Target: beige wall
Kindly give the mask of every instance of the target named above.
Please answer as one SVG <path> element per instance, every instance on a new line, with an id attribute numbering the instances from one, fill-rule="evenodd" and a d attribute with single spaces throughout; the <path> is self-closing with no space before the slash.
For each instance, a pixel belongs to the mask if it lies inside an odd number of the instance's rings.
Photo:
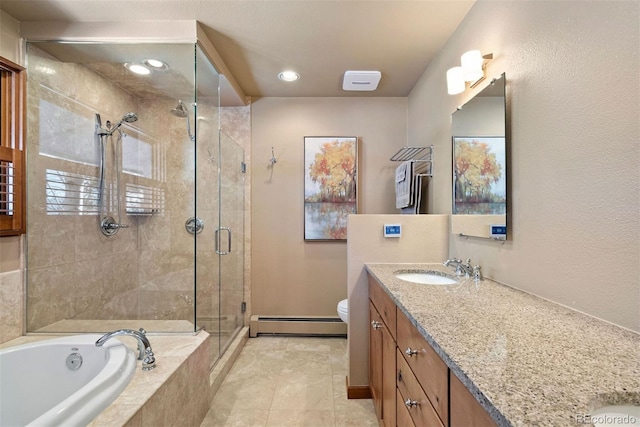
<path id="1" fill-rule="evenodd" d="M 255 101 L 252 106 L 252 313 L 260 315 L 335 315 L 338 301 L 347 297 L 347 252 L 346 243 L 305 242 L 303 236 L 303 136 L 357 136 L 359 140 L 359 181 L 360 213 L 396 213 L 393 188 L 394 164 L 387 159 L 406 143 L 406 98 L 263 98 Z M 269 161 L 273 145 L 277 162 L 271 169 Z"/>
<path id="2" fill-rule="evenodd" d="M 20 52 L 20 22 L 4 12 L 0 10 L 0 55 L 16 63 L 21 63 Z"/>
<path id="3" fill-rule="evenodd" d="M 511 118 L 511 206 L 510 241 L 503 245 L 495 242 L 451 237 L 449 255 L 472 260 L 482 265 L 486 276 L 633 330 L 640 331 L 640 236 L 639 109 L 639 2 L 527 1 L 516 2 L 478 1 L 424 74 L 409 96 L 408 142 L 432 141 L 435 145 L 437 168 L 431 187 L 430 201 L 434 213 L 450 213 L 451 167 L 450 114 L 476 91 L 449 97 L 446 92 L 446 70 L 460 62 L 460 55 L 471 48 L 494 53 L 494 59 L 488 66 L 488 75 L 494 77 L 505 71 Z"/>
<path id="4" fill-rule="evenodd" d="M 359 386 L 368 384 L 369 307 L 368 276 L 364 268 L 366 263 L 441 263 L 446 259 L 448 248 L 448 233 L 449 215 L 350 215 L 348 226 L 348 275 L 349 321 L 348 326 L 349 386 Z M 402 225 L 402 234 L 400 238 L 384 238 L 383 233 L 383 224 L 397 224 Z"/>

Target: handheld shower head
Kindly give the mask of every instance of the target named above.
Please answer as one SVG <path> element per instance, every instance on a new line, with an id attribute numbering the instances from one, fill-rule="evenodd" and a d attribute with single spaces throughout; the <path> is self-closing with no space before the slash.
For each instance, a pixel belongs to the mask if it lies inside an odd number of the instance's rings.
<path id="1" fill-rule="evenodd" d="M 114 127 L 110 127 L 110 122 L 107 122 L 108 134 L 110 135 L 118 129 L 119 129 L 122 124 L 125 123 L 132 123 L 138 120 L 138 115 L 134 112 L 128 112 L 124 114 L 122 118 Z"/>

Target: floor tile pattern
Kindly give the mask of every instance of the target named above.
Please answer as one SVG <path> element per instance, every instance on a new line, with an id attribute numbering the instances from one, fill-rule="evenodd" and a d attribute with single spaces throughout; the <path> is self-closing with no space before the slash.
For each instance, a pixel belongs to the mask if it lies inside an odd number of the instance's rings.
<path id="1" fill-rule="evenodd" d="M 248 427 L 252 426 L 277 427 L 355 427 L 378 426 L 371 400 L 350 400 L 346 398 L 345 380 L 347 373 L 347 341 L 343 338 L 266 337 L 250 338 L 212 402 L 211 408 L 200 427 Z"/>

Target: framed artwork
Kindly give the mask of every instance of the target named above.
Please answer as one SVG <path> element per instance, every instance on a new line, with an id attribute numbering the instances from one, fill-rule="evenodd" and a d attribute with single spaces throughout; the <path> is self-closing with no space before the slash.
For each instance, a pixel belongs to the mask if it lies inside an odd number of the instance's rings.
<path id="1" fill-rule="evenodd" d="M 506 164 L 505 137 L 453 137 L 453 214 L 479 214 L 483 215 L 500 214 L 506 214 Z"/>
<path id="2" fill-rule="evenodd" d="M 357 137 L 304 137 L 304 241 L 346 241 L 347 235 L 347 224 L 348 214 L 357 214 Z"/>

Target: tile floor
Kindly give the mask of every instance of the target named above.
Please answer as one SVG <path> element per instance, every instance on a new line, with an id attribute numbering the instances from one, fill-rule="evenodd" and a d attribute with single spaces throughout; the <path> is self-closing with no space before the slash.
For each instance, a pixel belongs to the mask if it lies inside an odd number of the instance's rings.
<path id="1" fill-rule="evenodd" d="M 266 337 L 250 338 L 212 402 L 211 408 L 200 427 L 260 426 L 287 427 L 291 426 L 310 427 L 355 427 L 378 426 L 371 400 L 347 400 L 346 395 L 345 379 L 347 374 L 346 338 L 320 338 Z"/>

